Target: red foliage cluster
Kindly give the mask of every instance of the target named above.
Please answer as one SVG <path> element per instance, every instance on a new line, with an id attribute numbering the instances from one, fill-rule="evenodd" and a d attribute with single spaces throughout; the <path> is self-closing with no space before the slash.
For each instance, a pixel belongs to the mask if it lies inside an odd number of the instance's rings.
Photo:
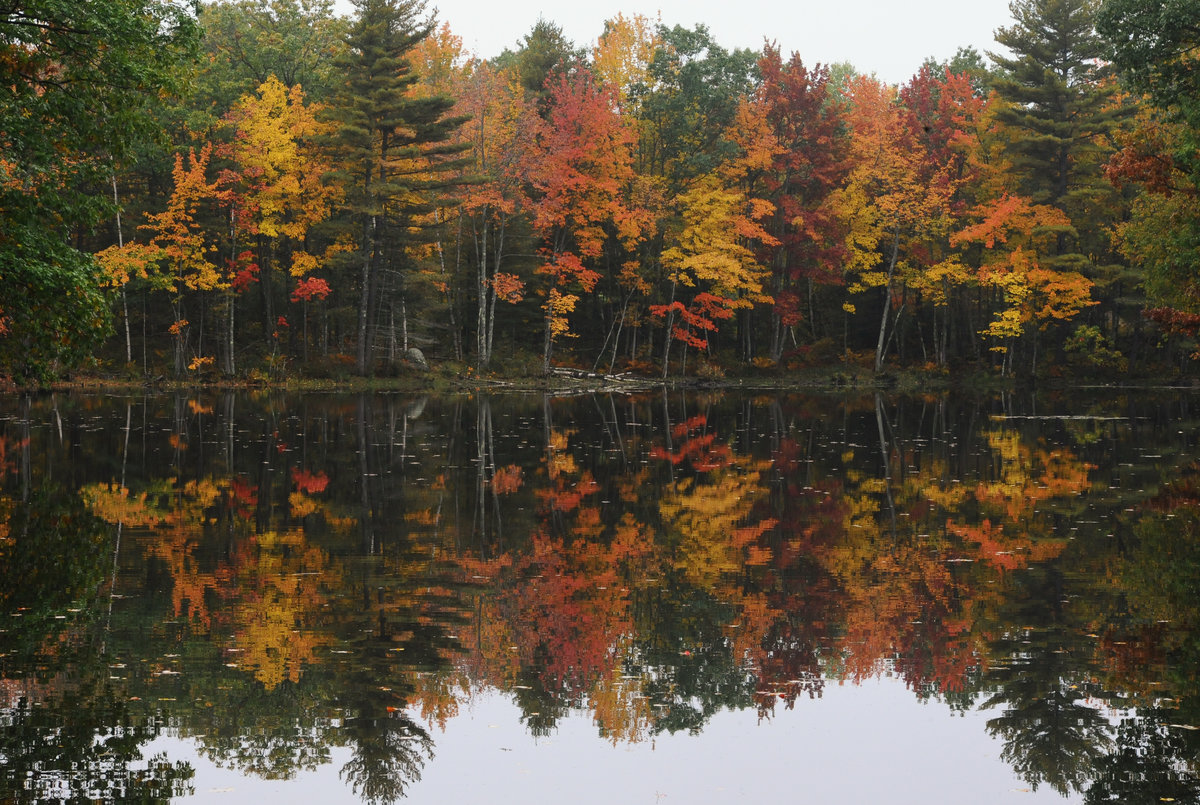
<path id="1" fill-rule="evenodd" d="M 1168 307 L 1159 307 L 1144 311 L 1143 315 L 1148 319 L 1158 324 L 1170 333 L 1182 334 L 1195 337 L 1200 329 L 1200 314 L 1192 313 Z"/>

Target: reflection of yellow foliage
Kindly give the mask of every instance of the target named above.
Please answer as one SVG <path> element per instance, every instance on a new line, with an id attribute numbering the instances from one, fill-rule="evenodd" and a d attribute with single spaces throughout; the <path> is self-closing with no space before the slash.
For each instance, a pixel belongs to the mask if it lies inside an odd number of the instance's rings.
<path id="1" fill-rule="evenodd" d="M 301 492 L 291 492 L 288 497 L 289 507 L 291 515 L 296 518 L 303 518 L 318 511 L 318 507 L 317 502 Z"/>
<path id="2" fill-rule="evenodd" d="M 624 671 L 625 661 L 631 651 L 628 640 L 623 640 L 615 650 L 615 660 L 605 674 L 598 677 L 595 684 L 589 692 L 589 700 L 594 722 L 602 735 L 615 746 L 620 742 L 637 743 L 647 738 L 652 723 L 649 699 L 643 694 L 643 685 L 647 680 L 642 677 L 626 675 Z"/>
<path id="3" fill-rule="evenodd" d="M 679 534 L 681 539 L 677 549 L 675 563 L 691 584 L 706 589 L 713 589 L 722 575 L 740 569 L 747 560 L 747 550 L 760 535 L 775 524 L 770 519 L 747 525 L 752 507 L 765 494 L 759 479 L 770 462 L 755 462 L 747 458 L 734 459 L 733 466 L 708 473 L 714 480 L 707 482 L 686 478 L 676 483 L 673 492 L 660 500 L 659 509 L 669 529 Z"/>
<path id="4" fill-rule="evenodd" d="M 444 731 L 449 719 L 458 716 L 460 701 L 469 699 L 471 693 L 470 678 L 466 673 L 450 670 L 436 673 L 429 673 L 412 671 L 407 674 L 413 691 L 408 700 L 410 706 L 420 709 L 422 718 L 431 725 L 435 724 Z"/>
<path id="5" fill-rule="evenodd" d="M 574 430 L 568 429 L 551 429 L 548 439 L 548 448 L 547 471 L 550 479 L 554 479 L 561 475 L 573 475 L 577 469 L 575 459 L 567 450 L 569 437 L 574 434 Z"/>
<path id="6" fill-rule="evenodd" d="M 965 500 L 967 492 L 963 484 L 955 484 L 945 488 L 931 484 L 922 488 L 921 493 L 924 498 L 936 505 L 946 509 L 955 509 Z"/>
<path id="7" fill-rule="evenodd" d="M 302 530 L 283 532 L 266 532 L 258 538 L 257 561 L 250 564 L 242 574 L 242 595 L 254 597 L 234 608 L 234 626 L 238 647 L 242 650 L 239 663 L 253 672 L 256 679 L 269 690 L 285 680 L 297 682 L 305 665 L 314 662 L 316 649 L 331 642 L 329 635 L 314 628 L 313 615 L 320 612 L 327 582 L 323 575 L 329 572 L 327 555 L 320 549 L 308 544 Z"/>
<path id="8" fill-rule="evenodd" d="M 80 497 L 93 514 L 110 523 L 121 523 L 131 526 L 148 526 L 160 523 L 160 516 L 147 505 L 147 493 L 143 492 L 131 498 L 128 488 L 97 483 L 84 486 L 80 491 Z"/>
<path id="9" fill-rule="evenodd" d="M 865 478 L 859 484 L 859 489 L 865 494 L 884 494 L 887 489 L 887 481 L 883 478 Z"/>
<path id="10" fill-rule="evenodd" d="M 220 494 L 220 490 L 217 484 L 210 477 L 185 483 L 182 493 L 189 499 L 194 501 L 194 505 L 200 509 L 207 508 L 215 503 Z"/>
<path id="11" fill-rule="evenodd" d="M 1028 518 L 1040 502 L 1053 498 L 1078 495 L 1090 488 L 1089 473 L 1093 466 L 1080 462 L 1069 450 L 1034 450 L 1022 441 L 1017 432 L 994 430 L 986 434 L 989 445 L 997 454 L 1001 462 L 1000 480 L 978 484 L 974 496 L 982 504 L 1001 509 L 1009 520 L 1017 521 Z"/>

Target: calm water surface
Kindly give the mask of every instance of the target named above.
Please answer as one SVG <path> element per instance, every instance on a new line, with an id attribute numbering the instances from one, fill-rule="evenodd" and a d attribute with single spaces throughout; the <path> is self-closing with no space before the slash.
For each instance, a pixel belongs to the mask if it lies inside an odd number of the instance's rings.
<path id="1" fill-rule="evenodd" d="M 393 802 L 756 802 L 778 797 L 809 802 L 1200 802 L 1200 394 L 1092 390 L 994 397 L 827 397 L 766 393 L 438 397 L 310 395 L 53 396 L 0 399 L 0 801 L 115 800 Z"/>

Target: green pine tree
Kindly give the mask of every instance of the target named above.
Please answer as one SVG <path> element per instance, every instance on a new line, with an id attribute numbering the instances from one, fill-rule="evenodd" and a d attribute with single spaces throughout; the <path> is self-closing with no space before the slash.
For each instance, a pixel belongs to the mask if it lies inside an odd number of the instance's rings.
<path id="1" fill-rule="evenodd" d="M 1078 224 L 1077 215 L 1109 190 L 1101 172 L 1110 150 L 1104 139 L 1112 133 L 1121 115 L 1112 105 L 1113 86 L 1106 80 L 1110 73 L 1103 63 L 1104 45 L 1093 28 L 1097 4 L 1094 0 L 1017 0 L 1009 6 L 1015 21 L 1012 26 L 996 30 L 996 40 L 1013 55 L 989 54 L 1000 70 L 992 84 L 1001 102 L 999 121 L 1014 130 L 1008 153 L 1022 185 L 1017 189 L 1038 203 L 1059 207 Z"/>
<path id="2" fill-rule="evenodd" d="M 1089 312 L 1093 321 L 1109 320 L 1112 338 L 1118 336 L 1119 322 L 1137 314 L 1139 276 L 1130 273 L 1110 242 L 1112 226 L 1126 214 L 1126 202 L 1108 181 L 1103 170 L 1115 148 L 1114 133 L 1130 111 L 1115 102 L 1116 86 L 1104 58 L 1105 46 L 1094 29 L 1098 0 L 1015 0 L 1009 5 L 1015 24 L 996 30 L 996 40 L 1012 55 L 988 54 L 999 68 L 992 81 L 1001 126 L 1009 130 L 1005 150 L 1017 180 L 1013 191 L 1064 211 L 1072 224 L 1058 233 L 1056 253 L 1044 267 L 1079 272 L 1097 284 L 1092 293 L 1102 304 Z"/>
<path id="3" fill-rule="evenodd" d="M 463 119 L 447 116 L 455 101 L 447 96 L 421 96 L 411 91 L 418 79 L 407 58 L 412 48 L 433 30 L 434 22 L 421 0 L 355 0 L 358 13 L 348 33 L 346 52 L 336 62 L 344 81 L 332 99 L 328 117 L 337 129 L 330 140 L 340 166 L 339 177 L 347 193 L 342 221 L 356 241 L 350 258 L 358 273 L 357 347 L 356 368 L 361 375 L 371 372 L 375 323 L 383 311 L 393 312 L 397 303 L 404 309 L 404 277 L 411 265 L 412 248 L 426 236 L 419 220 L 433 208 L 433 200 L 453 186 L 464 145 L 451 140 Z"/>

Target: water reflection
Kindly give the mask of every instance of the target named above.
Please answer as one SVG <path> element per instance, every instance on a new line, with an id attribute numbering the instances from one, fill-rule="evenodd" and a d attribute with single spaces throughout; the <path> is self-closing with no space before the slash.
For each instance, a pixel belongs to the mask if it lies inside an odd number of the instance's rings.
<path id="1" fill-rule="evenodd" d="M 1117 398 L 861 399 L 661 393 L 636 396 L 410 398 L 324 395 L 64 397 L 12 400 L 0 427 L 0 629 L 0 763 L 5 800 L 135 797 L 151 801 L 189 793 L 190 766 L 139 751 L 160 734 L 190 739 L 211 762 L 269 780 L 337 764 L 341 781 L 365 802 L 396 802 L 435 761 L 437 736 L 465 703 L 498 691 L 511 697 L 529 734 L 549 737 L 566 718 L 588 712 L 601 739 L 619 744 L 703 731 L 721 710 L 756 712 L 763 719 L 822 695 L 826 685 L 896 676 L 921 700 L 938 699 L 954 711 L 983 710 L 1005 760 L 1028 784 L 1095 802 L 1196 801 L 1200 574 L 1199 432 L 1186 395 Z"/>

